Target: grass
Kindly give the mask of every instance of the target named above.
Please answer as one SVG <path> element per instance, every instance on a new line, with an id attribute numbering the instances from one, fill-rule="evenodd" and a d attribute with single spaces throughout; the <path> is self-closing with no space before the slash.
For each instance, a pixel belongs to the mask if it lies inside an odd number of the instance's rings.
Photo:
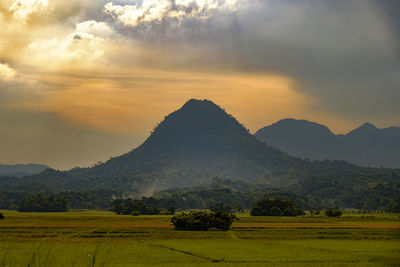
<path id="1" fill-rule="evenodd" d="M 293 217 L 252 217 L 247 214 L 239 214 L 240 221 L 234 224 L 232 230 L 226 232 L 220 231 L 195 232 L 175 231 L 170 224 L 170 216 L 118 216 L 108 212 L 95 211 L 58 213 L 20 213 L 13 211 L 1 211 L 7 219 L 0 221 L 0 266 L 147 266 L 151 265 L 168 266 L 203 266 L 218 265 L 241 266 L 302 266 L 307 265 L 324 266 L 328 265 L 347 266 L 400 266 L 400 223 L 399 216 L 395 214 L 368 214 L 368 216 L 356 214 L 347 214 L 340 218 L 313 217 L 309 216 Z"/>

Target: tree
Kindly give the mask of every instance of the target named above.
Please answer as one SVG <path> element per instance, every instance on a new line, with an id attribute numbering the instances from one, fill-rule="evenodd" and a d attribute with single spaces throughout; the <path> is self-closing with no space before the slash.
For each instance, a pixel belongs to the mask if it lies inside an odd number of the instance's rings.
<path id="1" fill-rule="evenodd" d="M 256 202 L 253 206 L 251 210 L 251 215 L 254 216 L 292 216 L 303 215 L 304 211 L 299 208 L 294 202 L 290 200 L 270 199 L 263 199 Z"/>
<path id="2" fill-rule="evenodd" d="M 172 224 L 174 224 L 176 230 L 206 231 L 210 229 L 215 228 L 223 230 L 228 230 L 232 224 L 234 220 L 239 220 L 234 214 L 226 212 L 216 212 L 216 213 L 205 211 L 192 211 L 188 213 L 181 213 L 173 216 L 171 220 Z"/>
<path id="3" fill-rule="evenodd" d="M 140 212 L 136 210 L 133 210 L 130 215 L 135 216 L 139 216 L 140 214 Z"/>
<path id="4" fill-rule="evenodd" d="M 176 230 L 187 230 L 202 231 L 209 230 L 212 226 L 212 213 L 205 211 L 190 211 L 192 212 L 178 214 L 172 217 L 171 221 L 174 225 Z"/>
<path id="5" fill-rule="evenodd" d="M 161 214 L 166 215 L 173 215 L 175 211 L 175 207 L 170 207 L 167 211 L 159 207 L 159 201 L 156 199 L 143 197 L 142 200 L 130 199 L 118 199 L 113 201 L 111 209 L 114 212 L 118 215 L 136 215 L 134 216 L 143 215 L 157 215 Z"/>
<path id="6" fill-rule="evenodd" d="M 251 210 L 251 215 L 254 216 L 265 216 L 265 214 L 264 210 L 260 207 L 256 205 L 257 206 L 254 206 Z"/>
<path id="7" fill-rule="evenodd" d="M 0 220 L 5 218 L 3 214 L 1 212 L 0 215 Z"/>
<path id="8" fill-rule="evenodd" d="M 390 212 L 396 213 L 400 213 L 400 204 L 398 203 L 399 204 L 395 204 L 391 207 Z"/>
<path id="9" fill-rule="evenodd" d="M 211 205 L 209 209 L 213 212 L 243 212 L 243 209 L 240 204 L 226 205 L 223 203 L 217 203 L 212 205 Z"/>
<path id="10" fill-rule="evenodd" d="M 171 207 L 167 210 L 169 216 L 170 215 L 174 215 L 176 210 L 177 209 L 173 206 Z"/>
<path id="11" fill-rule="evenodd" d="M 213 205 L 208 208 L 213 212 L 219 212 L 223 211 L 228 212 L 230 211 L 231 207 L 227 206 L 222 203 L 217 203 Z"/>
<path id="12" fill-rule="evenodd" d="M 338 209 L 332 208 L 328 208 L 330 209 L 325 210 L 325 215 L 329 217 L 340 217 L 342 215 L 342 211 Z"/>
<path id="13" fill-rule="evenodd" d="M 24 199 L 19 203 L 17 211 L 22 212 L 63 212 L 67 211 L 67 200 L 62 196 L 58 197 L 54 197 L 52 196 L 46 197 L 41 194 L 39 194 L 35 197 Z"/>
<path id="14" fill-rule="evenodd" d="M 280 208 L 279 207 L 275 207 L 275 206 L 271 208 L 269 213 L 271 217 L 272 216 L 281 216 L 282 214 L 282 212 Z M 290 211 L 285 214 L 291 214 Z M 287 216 L 292 216 L 290 215 L 284 215 Z"/>
<path id="15" fill-rule="evenodd" d="M 225 231 L 229 230 L 230 226 L 231 226 L 234 220 L 238 220 L 238 218 L 233 214 L 228 212 L 222 211 L 221 211 L 213 214 L 213 223 L 212 227 L 214 227 L 218 229 L 225 230 Z"/>

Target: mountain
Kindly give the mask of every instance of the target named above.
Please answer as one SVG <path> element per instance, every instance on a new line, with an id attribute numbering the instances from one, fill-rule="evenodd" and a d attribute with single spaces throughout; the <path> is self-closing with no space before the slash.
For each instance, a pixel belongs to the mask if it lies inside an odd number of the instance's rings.
<path id="1" fill-rule="evenodd" d="M 296 158 L 269 146 L 252 135 L 232 116 L 228 114 L 221 108 L 209 100 L 197 100 L 191 99 L 178 110 L 168 115 L 154 130 L 145 142 L 137 148 L 123 155 L 112 158 L 106 162 L 90 168 L 77 168 L 67 171 L 60 171 L 48 169 L 38 174 L 21 178 L 3 177 L 0 181 L 0 206 L 9 207 L 10 200 L 1 196 L 11 196 L 18 191 L 20 199 L 25 195 L 45 191 L 55 194 L 63 192 L 71 196 L 71 191 L 80 192 L 84 195 L 93 196 L 104 190 L 100 195 L 120 195 L 132 197 L 151 196 L 158 191 L 173 188 L 182 189 L 191 187 L 190 192 L 197 191 L 198 186 L 207 186 L 216 177 L 223 180 L 239 181 L 239 187 L 214 190 L 206 189 L 192 195 L 200 194 L 202 198 L 211 198 L 210 191 L 215 200 L 223 201 L 228 198 L 235 202 L 242 194 L 245 187 L 254 188 L 260 195 L 268 189 L 277 189 L 293 193 L 302 197 L 307 197 L 312 205 L 351 207 L 374 209 L 381 208 L 390 209 L 400 202 L 400 170 L 381 168 L 364 168 L 342 161 L 313 161 Z M 293 143 L 311 142 L 310 133 L 316 132 L 321 140 L 336 137 L 325 127 L 312 123 L 307 124 L 298 133 Z M 291 122 L 287 121 L 288 125 L 285 132 L 291 131 Z M 18 202 L 18 198 L 14 197 L 14 204 Z M 88 206 L 84 202 L 81 207 Z M 351 135 L 358 136 L 356 132 Z"/>
<path id="2" fill-rule="evenodd" d="M 392 127 L 384 129 L 378 129 L 374 125 L 367 123 L 345 135 L 335 135 L 325 126 L 304 120 L 284 119 L 270 126 L 265 127 L 256 132 L 255 136 L 260 140 L 291 155 L 303 158 L 308 158 L 316 160 L 332 159 L 335 160 L 343 160 L 363 166 L 374 167 L 379 167 L 383 166 L 393 168 L 400 168 L 400 127 Z"/>
<path id="3" fill-rule="evenodd" d="M 139 147 L 121 156 L 113 158 L 102 164 L 91 168 L 76 168 L 69 171 L 63 171 L 47 170 L 40 174 L 31 176 L 28 183 L 20 183 L 23 187 L 30 190 L 44 188 L 50 190 L 63 189 L 67 190 L 98 189 L 112 189 L 130 191 L 148 195 L 155 190 L 204 184 L 206 182 L 217 176 L 221 178 L 251 181 L 259 178 L 268 173 L 276 172 L 289 162 L 288 156 L 278 150 L 267 146 L 250 134 L 235 118 L 228 114 L 221 108 L 209 100 L 198 100 L 192 99 L 187 102 L 178 110 L 165 117 L 164 121 L 157 126 L 147 140 Z"/>
<path id="4" fill-rule="evenodd" d="M 49 168 L 48 166 L 37 164 L 20 164 L 10 165 L 0 164 L 0 177 L 2 176 L 15 177 L 19 177 L 36 174 L 41 172 Z"/>

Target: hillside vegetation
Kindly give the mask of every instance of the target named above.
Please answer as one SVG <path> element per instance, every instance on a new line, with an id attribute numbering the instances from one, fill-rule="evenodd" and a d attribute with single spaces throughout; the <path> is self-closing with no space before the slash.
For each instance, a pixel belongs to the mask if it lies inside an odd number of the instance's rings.
<path id="1" fill-rule="evenodd" d="M 212 200 L 217 193 L 207 186 L 212 184 L 212 179 L 217 177 L 221 180 L 229 180 L 242 185 L 227 193 L 226 203 L 247 206 L 254 200 L 254 195 L 261 197 L 272 190 L 288 192 L 309 199 L 309 206 L 336 206 L 366 209 L 390 209 L 399 205 L 400 179 L 400 169 L 360 167 L 343 161 L 313 161 L 296 158 L 269 146 L 253 136 L 233 117 L 209 100 L 190 100 L 180 109 L 167 116 L 152 132 L 149 138 L 139 147 L 121 156 L 110 159 L 106 162 L 90 168 L 76 168 L 69 171 L 58 171 L 50 169 L 35 175 L 20 178 L 0 177 L 0 190 L 9 195 L 42 192 L 46 191 L 55 194 L 63 192 L 100 192 L 105 190 L 110 197 L 115 194 L 133 198 L 156 195 L 164 199 L 173 199 L 182 205 L 187 203 L 175 197 L 180 194 L 196 195 L 199 187 L 208 197 L 202 195 L 192 204 L 187 207 L 203 207 L 216 203 Z M 156 194 L 158 192 L 171 189 L 176 190 L 176 195 L 166 195 L 168 191 Z"/>

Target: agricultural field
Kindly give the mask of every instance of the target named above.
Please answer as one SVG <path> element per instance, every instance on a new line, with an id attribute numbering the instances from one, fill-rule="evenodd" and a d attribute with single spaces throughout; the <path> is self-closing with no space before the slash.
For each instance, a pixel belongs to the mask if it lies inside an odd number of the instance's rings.
<path id="1" fill-rule="evenodd" d="M 170 223 L 171 216 L 119 216 L 109 212 L 96 211 L 55 213 L 20 213 L 13 211 L 1 211 L 6 218 L 0 221 L 0 266 L 179 266 L 208 266 L 218 265 L 241 266 L 302 266 L 306 265 L 325 266 L 400 266 L 400 220 L 398 214 L 346 214 L 339 218 L 303 216 L 295 217 L 252 217 L 247 214 L 239 214 L 240 221 L 234 223 L 232 229 L 228 231 L 211 230 L 202 232 L 176 231 Z"/>

